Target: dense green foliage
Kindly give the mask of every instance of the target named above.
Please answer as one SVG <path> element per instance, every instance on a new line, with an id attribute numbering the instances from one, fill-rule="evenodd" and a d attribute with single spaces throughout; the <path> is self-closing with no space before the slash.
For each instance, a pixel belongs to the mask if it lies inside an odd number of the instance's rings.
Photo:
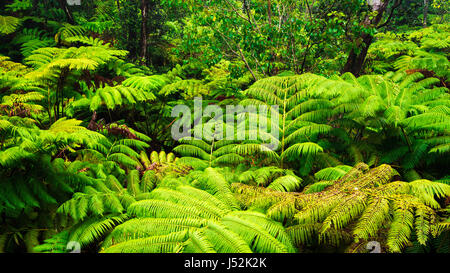
<path id="1" fill-rule="evenodd" d="M 81 6 L 70 6 L 64 1 L 11 0 L 0 3 L 0 252 L 37 252 L 66 253 L 79 246 L 82 252 L 107 253 L 248 253 L 367 252 L 368 242 L 379 241 L 383 252 L 450 252 L 450 98 L 448 1 L 391 1 L 335 0 L 275 1 L 201 0 L 81 1 Z M 184 118 L 171 116 L 177 105 L 185 105 L 194 112 L 195 98 L 201 98 L 201 106 L 216 105 L 223 110 L 227 107 L 277 106 L 268 116 L 258 113 L 240 116 L 233 115 L 189 117 L 188 122 L 194 125 L 201 120 L 215 129 L 196 138 L 173 139 L 170 128 Z M 247 135 L 256 134 L 257 129 L 247 125 L 252 121 L 277 129 L 278 135 L 266 132 L 253 139 L 218 139 L 220 130 L 241 129 Z"/>

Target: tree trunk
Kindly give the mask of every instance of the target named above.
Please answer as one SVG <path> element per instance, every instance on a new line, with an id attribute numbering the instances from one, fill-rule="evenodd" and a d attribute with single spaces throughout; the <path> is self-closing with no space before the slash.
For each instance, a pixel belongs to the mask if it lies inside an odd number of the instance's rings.
<path id="1" fill-rule="evenodd" d="M 369 34 L 363 34 L 361 37 L 363 41 L 355 46 L 361 50 L 358 52 L 354 49 L 351 50 L 346 63 L 344 67 L 343 72 L 352 72 L 355 76 L 359 76 L 363 67 L 366 56 L 367 56 L 368 50 L 373 40 L 373 36 Z M 367 16 L 362 24 L 367 27 L 372 26 L 376 27 L 380 22 L 386 10 L 390 0 L 383 1 L 379 0 L 368 0 L 369 5 L 371 6 L 373 10 L 378 12 L 376 17 L 372 19 Z"/>
<path id="2" fill-rule="evenodd" d="M 273 25 L 272 24 L 272 17 L 271 6 L 272 8 L 271 0 L 267 0 L 268 16 L 268 18 L 269 26 Z"/>
<path id="3" fill-rule="evenodd" d="M 69 9 L 68 10 L 67 1 L 65 0 L 58 0 L 58 1 L 60 5 L 61 9 L 63 9 L 64 13 L 65 13 L 69 23 L 71 24 L 75 24 L 75 22 L 71 13 Z"/>
<path id="4" fill-rule="evenodd" d="M 423 19 L 423 26 L 426 27 L 427 27 L 428 10 L 429 6 L 429 2 L 428 0 L 424 0 L 424 4 Z"/>
<path id="5" fill-rule="evenodd" d="M 32 5 L 33 9 L 37 8 L 38 4 L 39 1 L 37 0 L 32 0 Z"/>
<path id="6" fill-rule="evenodd" d="M 146 63 L 147 57 L 147 14 L 148 8 L 147 1 L 145 0 L 141 0 L 141 12 L 142 18 L 141 37 L 141 58 L 140 62 L 142 66 Z"/>
<path id="7" fill-rule="evenodd" d="M 38 6 L 38 2 L 40 1 L 36 0 L 32 0 L 32 5 L 33 13 L 34 11 L 37 15 Z"/>
<path id="8" fill-rule="evenodd" d="M 350 53 L 346 64 L 344 68 L 344 72 L 350 72 L 356 76 L 359 76 L 363 67 L 366 56 L 367 56 L 368 50 L 373 40 L 373 36 L 367 34 L 363 36 L 363 42 L 361 46 L 360 47 L 361 49 L 359 53 L 355 52 L 353 48 Z"/>

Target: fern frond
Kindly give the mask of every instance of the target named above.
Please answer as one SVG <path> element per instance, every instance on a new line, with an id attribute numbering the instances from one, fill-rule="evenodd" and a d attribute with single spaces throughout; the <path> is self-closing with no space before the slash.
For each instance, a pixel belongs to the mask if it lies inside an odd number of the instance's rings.
<path id="1" fill-rule="evenodd" d="M 181 232 L 177 232 L 171 233 L 167 235 L 155 236 L 127 241 L 113 245 L 106 249 L 101 251 L 101 253 L 177 253 L 181 252 L 183 248 L 183 244 L 188 238 L 188 231 L 183 231 Z"/>
<path id="2" fill-rule="evenodd" d="M 15 17 L 9 16 L 0 16 L 0 34 L 5 35 L 11 34 L 11 33 L 15 32 L 18 27 L 20 24 L 20 19 Z"/>

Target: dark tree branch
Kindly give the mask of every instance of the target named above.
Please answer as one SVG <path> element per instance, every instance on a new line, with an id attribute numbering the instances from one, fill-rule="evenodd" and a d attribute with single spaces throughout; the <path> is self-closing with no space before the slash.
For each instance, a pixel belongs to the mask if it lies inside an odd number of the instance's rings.
<path id="1" fill-rule="evenodd" d="M 146 63 L 147 55 L 147 14 L 148 8 L 147 1 L 145 0 L 141 0 L 141 14 L 142 18 L 141 35 L 141 56 L 140 64 L 143 65 Z"/>
<path id="2" fill-rule="evenodd" d="M 393 7 L 391 8 L 390 13 L 388 17 L 384 23 L 378 26 L 377 27 L 377 28 L 381 28 L 389 24 L 393 16 L 394 11 L 401 5 L 402 1 L 403 0 L 397 0 Z"/>

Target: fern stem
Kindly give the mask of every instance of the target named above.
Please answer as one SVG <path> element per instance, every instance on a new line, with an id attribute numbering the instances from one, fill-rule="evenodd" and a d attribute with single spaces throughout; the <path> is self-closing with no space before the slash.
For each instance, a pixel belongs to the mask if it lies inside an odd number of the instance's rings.
<path id="1" fill-rule="evenodd" d="M 48 100 L 48 107 L 47 111 L 48 110 L 49 119 L 50 123 L 52 119 L 51 112 L 51 101 L 50 92 L 50 88 L 48 88 L 48 94 L 47 92 Z"/>
<path id="2" fill-rule="evenodd" d="M 146 130 L 147 129 L 146 133 L 148 136 L 151 132 L 150 133 L 150 128 L 148 120 L 148 116 L 146 108 L 146 106 L 144 103 L 143 108 L 146 119 L 145 117 Z"/>
<path id="3" fill-rule="evenodd" d="M 4 147 L 5 135 L 2 135 L 1 145 L 0 146 L 0 150 L 3 150 Z"/>
<path id="4" fill-rule="evenodd" d="M 213 149 L 214 145 L 215 135 L 212 140 L 211 148 L 210 152 L 210 156 L 209 165 L 211 168 L 212 163 Z"/>
<path id="5" fill-rule="evenodd" d="M 287 90 L 285 90 L 284 98 L 283 103 L 283 121 L 282 144 L 282 148 L 281 155 L 283 155 L 285 148 L 284 146 L 285 142 L 285 132 L 286 114 L 286 106 Z M 282 169 L 284 164 L 283 156 L 281 156 L 280 161 L 280 166 Z"/>
<path id="6" fill-rule="evenodd" d="M 413 152 L 410 141 L 406 133 L 402 127 L 400 127 L 403 135 L 406 141 L 408 146 L 409 152 Z"/>

